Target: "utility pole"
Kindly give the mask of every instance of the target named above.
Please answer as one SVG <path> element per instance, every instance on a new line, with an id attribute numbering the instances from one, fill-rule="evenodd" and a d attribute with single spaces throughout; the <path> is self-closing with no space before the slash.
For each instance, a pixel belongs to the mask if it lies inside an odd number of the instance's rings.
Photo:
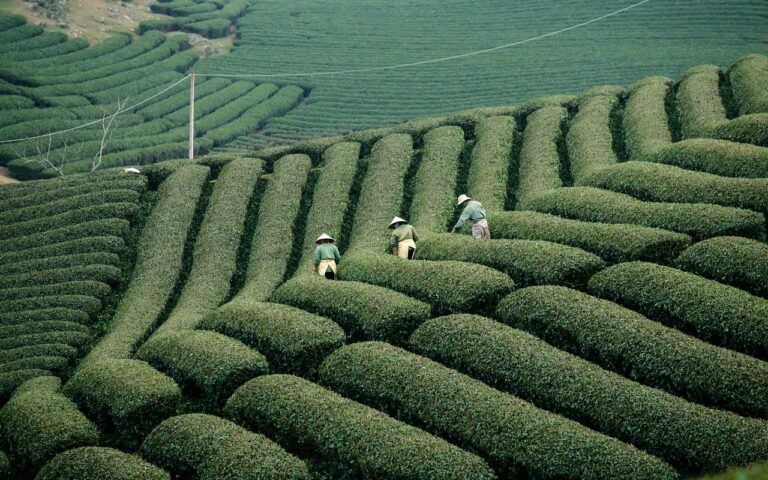
<path id="1" fill-rule="evenodd" d="M 190 161 L 194 160 L 194 147 L 195 129 L 194 125 L 195 115 L 195 73 L 192 73 L 190 79 L 190 106 L 189 129 L 189 152 L 188 157 Z"/>

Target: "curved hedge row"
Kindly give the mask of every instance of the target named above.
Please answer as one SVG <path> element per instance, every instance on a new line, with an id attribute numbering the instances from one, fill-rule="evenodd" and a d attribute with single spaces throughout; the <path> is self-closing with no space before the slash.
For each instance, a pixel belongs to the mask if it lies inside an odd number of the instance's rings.
<path id="1" fill-rule="evenodd" d="M 581 99 L 578 103 L 578 110 L 570 123 L 566 138 L 566 143 L 570 164 L 570 171 L 575 184 L 579 184 L 582 178 L 597 169 L 617 163 L 618 159 L 613 147 L 613 136 L 611 126 L 613 112 L 619 106 L 619 99 L 617 95 L 609 92 L 605 94 L 594 94 Z"/>
<path id="2" fill-rule="evenodd" d="M 419 429 L 405 424 L 373 409 L 350 400 L 310 382 L 288 375 L 271 375 L 251 380 L 236 391 L 227 403 L 226 414 L 238 423 L 264 433 L 285 447 L 300 446 L 321 454 L 338 469 L 366 477 L 400 479 L 492 479 L 496 476 L 483 460 Z"/>
<path id="3" fill-rule="evenodd" d="M 15 469 L 20 472 L 25 471 L 30 474 L 36 471 L 57 454 L 71 448 L 90 445 L 98 445 L 100 441 L 100 433 L 98 428 L 80 412 L 74 404 L 55 389 L 41 387 L 39 381 L 56 377 L 43 377 L 20 386 L 18 391 L 5 405 L 0 412 L 0 426 L 4 439 L 10 446 L 9 452 L 14 461 Z"/>
<path id="4" fill-rule="evenodd" d="M 210 415 L 198 414 L 186 414 L 167 419 L 157 426 L 144 441 L 141 448 L 142 454 L 150 461 L 166 469 L 175 475 L 190 476 L 200 480 L 253 480 L 269 478 L 292 479 L 309 479 L 310 475 L 304 463 L 264 436 L 249 431 L 227 420 Z"/>
<path id="5" fill-rule="evenodd" d="M 265 357 L 237 340 L 214 332 L 204 331 L 171 331 L 152 336 L 136 353 L 136 358 L 145 361 L 153 367 L 173 378 L 183 387 L 188 386 L 193 393 L 199 391 L 211 407 L 215 408 L 220 405 L 242 384 L 249 379 L 268 372 L 269 366 Z"/>
<path id="6" fill-rule="evenodd" d="M 17 370 L 12 372 L 0 373 L 0 402 L 5 402 L 18 386 L 29 380 L 37 377 L 54 375 L 52 372 L 40 369 L 25 369 L 21 370 Z"/>
<path id="7" fill-rule="evenodd" d="M 199 165 L 190 165 L 179 169 L 169 176 L 158 189 L 158 199 L 144 226 L 137 247 L 137 257 L 131 280 L 118 305 L 110 326 L 110 330 L 93 349 L 83 361 L 84 364 L 106 358 L 128 358 L 137 344 L 155 324 L 165 308 L 181 272 L 184 248 L 197 205 L 210 172 L 210 168 Z"/>
<path id="8" fill-rule="evenodd" d="M 645 162 L 625 162 L 614 166 L 605 168 L 590 175 L 584 182 L 587 185 L 628 194 L 640 200 L 659 202 L 705 203 L 754 210 L 768 215 L 768 179 L 738 178 L 722 177 L 706 173 L 687 171 L 674 166 Z"/>
<path id="9" fill-rule="evenodd" d="M 0 341 L 0 349 L 6 350 L 43 344 L 51 344 L 53 343 L 66 344 L 76 347 L 81 347 L 91 340 L 91 336 L 88 333 L 69 329 L 71 330 L 56 330 L 40 333 L 20 334 L 16 336 L 2 339 Z M 65 365 L 59 360 L 56 366 L 63 368 Z"/>
<path id="10" fill-rule="evenodd" d="M 299 214 L 302 197 L 311 167 L 311 161 L 308 156 L 298 154 L 283 157 L 275 163 L 274 170 L 261 199 L 258 221 L 251 243 L 245 285 L 235 298 L 246 298 L 265 302 L 286 276 L 294 241 L 294 225 Z"/>
<path id="11" fill-rule="evenodd" d="M 472 311 L 487 312 L 493 309 L 497 301 L 514 289 L 514 283 L 508 275 L 486 266 L 456 261 L 425 261 L 417 260 L 407 261 L 388 255 L 366 252 L 352 255 L 346 255 L 339 270 L 340 279 L 374 284 L 400 292 L 430 304 L 435 314 L 467 312 Z"/>
<path id="12" fill-rule="evenodd" d="M 741 116 L 719 125 L 712 130 L 711 135 L 715 137 L 736 142 L 759 145 L 763 147 L 768 147 L 768 113 L 753 114 Z"/>
<path id="13" fill-rule="evenodd" d="M 64 358 L 68 362 L 75 358 L 79 353 L 78 349 L 69 345 L 63 344 L 54 344 L 41 344 L 4 350 L 0 354 L 0 363 L 7 363 L 31 358 L 50 357 Z"/>
<path id="14" fill-rule="evenodd" d="M 125 238 L 130 230 L 130 224 L 127 220 L 112 218 L 107 219 L 86 221 L 82 223 L 53 229 L 25 236 L 8 239 L 0 240 L 0 256 L 5 257 L 5 254 L 16 255 L 22 255 L 28 253 L 22 251 L 39 247 L 44 247 L 89 237 L 110 236 Z"/>
<path id="15" fill-rule="evenodd" d="M 689 332 L 701 339 L 763 359 L 768 359 L 768 302 L 736 288 L 671 268 L 643 262 L 631 262 L 613 266 L 594 276 L 589 283 L 589 290 L 598 296 L 614 301 L 670 326 Z"/>
<path id="16" fill-rule="evenodd" d="M 265 355 L 275 372 L 291 374 L 313 378 L 322 360 L 331 352 L 345 343 L 345 333 L 336 323 L 330 320 L 287 305 L 252 301 L 247 299 L 243 299 L 227 303 L 207 316 L 200 325 L 200 329 L 211 330 L 235 338 Z"/>
<path id="17" fill-rule="evenodd" d="M 410 165 L 414 153 L 412 137 L 407 134 L 393 134 L 383 138 L 375 143 L 370 153 L 368 170 L 362 185 L 349 242 L 349 250 L 358 249 L 367 249 L 377 251 L 385 251 L 388 238 L 386 227 L 393 217 L 399 214 L 404 191 L 403 179 Z"/>
<path id="18" fill-rule="evenodd" d="M 89 265 L 110 265 L 115 266 L 119 264 L 120 259 L 118 255 L 106 252 L 93 252 L 91 253 L 76 253 L 53 257 L 45 257 L 35 260 L 26 260 L 8 264 L 0 265 L 0 274 L 1 276 L 37 271 L 58 269 Z"/>
<path id="19" fill-rule="evenodd" d="M 629 96 L 625 105 L 623 119 L 623 125 L 627 150 L 632 160 L 644 160 L 647 156 L 652 155 L 672 142 L 672 135 L 669 129 L 665 104 L 666 98 L 673 81 L 665 77 L 649 77 L 637 83 L 630 88 Z"/>
<path id="20" fill-rule="evenodd" d="M 768 148 L 742 143 L 738 143 L 722 140 L 700 138 L 680 141 L 658 149 L 654 155 L 650 155 L 643 159 L 647 161 L 661 163 L 675 166 L 689 170 L 694 170 L 729 177 L 738 177 L 761 178 L 768 177 Z"/>
<path id="21" fill-rule="evenodd" d="M 650 479 L 677 478 L 676 472 L 663 462 L 628 445 L 593 431 L 574 422 L 540 409 L 515 397 L 498 391 L 480 382 L 430 360 L 384 343 L 366 342 L 343 347 L 335 352 L 324 362 L 320 373 L 322 381 L 336 391 L 385 411 L 394 412 L 405 421 L 413 422 L 460 445 L 481 453 L 507 478 L 523 477 L 536 478 L 591 479 L 605 478 Z"/>
<path id="22" fill-rule="evenodd" d="M 69 365 L 69 358 L 57 356 L 37 356 L 33 357 L 22 358 L 12 361 L 0 365 L 0 372 L 7 373 L 22 370 L 34 369 L 47 370 L 59 374 L 63 374 Z"/>
<path id="23" fill-rule="evenodd" d="M 512 294 L 500 303 L 497 313 L 499 319 L 510 326 L 526 330 L 552 345 L 596 363 L 605 368 L 647 385 L 662 389 L 691 401 L 714 407 L 727 409 L 749 416 L 768 417 L 768 363 L 733 351 L 717 347 L 650 320 L 637 313 L 610 302 L 564 287 L 542 286 L 523 289 Z"/>
<path id="24" fill-rule="evenodd" d="M 444 126 L 429 131 L 424 137 L 424 146 L 420 164 L 414 179 L 414 189 L 410 212 L 410 223 L 421 232 L 444 232 L 454 216 L 455 206 L 455 192 L 460 159 L 465 144 L 464 139 L 464 131 L 458 126 Z M 484 157 L 478 154 L 478 162 Z M 488 164 L 485 168 L 492 168 Z"/>
<path id="25" fill-rule="evenodd" d="M 531 335 L 476 315 L 455 315 L 431 320 L 421 325 L 411 337 L 411 344 L 416 352 L 474 377 L 494 387 L 518 396 L 540 407 L 565 416 L 662 458 L 684 472 L 702 472 L 723 470 L 732 465 L 743 465 L 768 457 L 768 424 L 760 420 L 743 418 L 734 414 L 707 408 L 635 382 L 553 347 Z"/>
<path id="26" fill-rule="evenodd" d="M 544 241 L 518 240 L 500 240 L 480 241 L 465 235 L 442 234 L 430 236 L 421 240 L 416 254 L 418 259 L 433 260 L 453 260 L 484 265 L 501 271 L 509 275 L 517 287 L 542 284 L 559 284 L 583 288 L 591 276 L 606 266 L 602 259 L 581 249 Z M 462 284 L 466 279 L 458 275 L 453 282 Z"/>
<path id="27" fill-rule="evenodd" d="M 57 243 L 50 245 L 0 253 L 0 265 L 5 266 L 9 266 L 19 262 L 32 262 L 36 260 L 82 254 L 101 253 L 121 255 L 125 249 L 125 243 L 122 238 L 115 236 L 93 236 Z"/>
<path id="28" fill-rule="evenodd" d="M 569 115 L 565 108 L 552 106 L 537 110 L 528 116 L 519 159 L 519 183 L 516 191 L 517 209 L 525 209 L 533 196 L 549 189 L 563 186 L 560 174 L 561 164 L 558 149 L 558 142 L 562 137 L 563 125 Z"/>
<path id="29" fill-rule="evenodd" d="M 677 111 L 680 123 L 681 134 L 683 138 L 709 137 L 712 130 L 719 124 L 727 121 L 725 108 L 720 97 L 720 76 L 722 72 L 719 67 L 712 65 L 700 65 L 687 71 L 678 85 L 676 94 L 677 106 Z"/>
<path id="30" fill-rule="evenodd" d="M 687 234 L 696 240 L 725 235 L 736 235 L 759 239 L 765 239 L 765 219 L 762 213 L 717 205 L 701 204 L 646 202 L 637 200 L 628 195 L 590 187 L 573 187 L 550 190 L 538 196 L 531 202 L 530 209 L 567 218 L 591 222 L 629 224 L 665 229 Z"/>
<path id="31" fill-rule="evenodd" d="M 31 204 L 42 204 L 73 196 L 109 190 L 134 190 L 142 194 L 147 188 L 147 179 L 142 175 L 119 176 L 97 172 L 87 176 L 60 177 L 58 179 L 45 182 L 41 185 L 38 181 L 34 181 L 19 183 L 25 188 L 9 188 L 5 185 L 4 190 L 0 195 L 0 205 L 9 210 L 15 208 L 27 207 Z M 65 177 L 69 181 L 64 181 Z"/>
<path id="32" fill-rule="evenodd" d="M 147 120 L 152 120 L 163 119 L 177 111 L 181 110 L 189 106 L 189 92 L 183 90 L 170 95 L 155 102 L 151 102 L 136 111 Z M 223 89 L 230 85 L 232 82 L 225 78 L 215 78 L 209 79 L 202 78 L 196 79 L 195 86 L 195 92 L 196 102 L 207 96 Z"/>
<path id="33" fill-rule="evenodd" d="M 109 430 L 113 428 L 120 441 L 129 445 L 143 438 L 155 425 L 175 412 L 181 397 L 181 392 L 178 386 L 173 380 L 141 361 L 124 359 L 109 359 L 82 365 L 72 376 L 62 389 L 62 393 L 71 399 L 90 417 Z"/>
<path id="34" fill-rule="evenodd" d="M 3 204 L 4 209 L 0 216 L 0 224 L 4 225 L 23 222 L 44 217 L 49 217 L 61 214 L 71 210 L 107 203 L 138 203 L 142 192 L 132 189 L 112 189 L 108 190 L 101 188 L 96 192 L 70 196 L 57 200 L 47 202 L 41 198 L 25 198 L 25 205 L 19 208 Z"/>
<path id="35" fill-rule="evenodd" d="M 177 303 L 164 323 L 158 328 L 157 332 L 194 328 L 205 316 L 221 304 L 230 291 L 230 282 L 236 268 L 237 255 L 246 220 L 247 210 L 252 195 L 262 172 L 263 161 L 250 159 L 236 159 L 224 166 L 216 181 L 194 247 L 192 268 Z"/>
<path id="36" fill-rule="evenodd" d="M 732 88 L 734 100 L 741 115 L 768 112 L 768 92 L 766 92 L 765 85 L 768 80 L 768 57 L 756 54 L 751 54 L 741 58 L 732 65 L 727 72 Z"/>
<path id="37" fill-rule="evenodd" d="M 63 32 L 47 32 L 47 34 L 53 35 L 59 33 L 63 36 L 63 40 L 57 43 L 54 43 L 45 47 L 41 47 L 34 50 L 26 50 L 24 49 L 13 51 L 4 52 L 1 57 L 4 62 L 26 62 L 43 59 L 48 59 L 66 55 L 87 48 L 89 44 L 87 39 L 81 37 L 68 39 Z"/>
<path id="38" fill-rule="evenodd" d="M 82 324 L 87 323 L 89 318 L 85 312 L 62 308 L 50 308 L 52 309 L 32 310 L 20 312 L 4 313 L 0 314 L 0 325 L 8 325 L 28 323 L 39 321 L 70 321 Z"/>
<path id="39" fill-rule="evenodd" d="M 0 301 L 0 311 L 8 312 L 54 308 L 67 308 L 84 312 L 90 315 L 94 315 L 102 308 L 101 300 L 89 295 L 52 295 L 49 296 Z"/>
<path id="40" fill-rule="evenodd" d="M 675 262 L 677 268 L 726 284 L 740 288 L 759 296 L 768 298 L 768 247 L 765 243 L 740 237 L 717 237 L 697 243 L 683 251 Z"/>
<path id="41" fill-rule="evenodd" d="M 121 270 L 116 267 L 108 265 L 84 265 L 74 267 L 32 272 L 10 275 L 0 276 L 0 288 L 14 288 L 45 285 L 69 282 L 70 281 L 79 281 L 92 280 L 113 285 L 117 283 L 121 277 Z"/>
<path id="42" fill-rule="evenodd" d="M 403 344 L 419 324 L 429 318 L 431 310 L 429 305 L 389 289 L 357 282 L 349 282 L 329 281 L 316 275 L 308 275 L 294 278 L 286 282 L 273 293 L 271 301 L 303 309 L 333 320 L 345 330 L 348 339 L 369 339 L 382 340 L 397 344 Z"/>
<path id="43" fill-rule="evenodd" d="M 617 263 L 635 260 L 653 261 L 659 263 L 669 263 L 679 255 L 691 242 L 690 236 L 665 230 L 634 225 L 586 222 L 562 218 L 548 214 L 526 211 L 491 213 L 489 221 L 494 227 L 494 237 L 505 239 L 540 240 L 562 244 L 582 249 L 597 255 L 611 263 Z M 422 241 L 420 246 L 426 245 Z"/>
<path id="44" fill-rule="evenodd" d="M 111 292 L 111 287 L 104 283 L 88 280 L 76 281 L 57 284 L 28 287 L 11 288 L 0 291 L 0 301 L 5 301 L 55 296 L 82 295 L 102 300 Z"/>
<path id="45" fill-rule="evenodd" d="M 273 95 L 279 88 L 275 85 L 270 83 L 257 86 L 247 93 L 243 95 L 236 100 L 225 104 L 220 104 L 220 108 L 206 115 L 202 116 L 195 121 L 195 130 L 205 132 L 235 122 L 244 112 L 253 106 L 263 102 Z"/>
<path id="46" fill-rule="evenodd" d="M 4 226 L 0 226 L 0 235 L 9 240 L 20 237 L 28 236 L 49 230 L 83 223 L 95 220 L 121 218 L 132 220 L 136 218 L 139 210 L 137 204 L 124 202 L 120 203 L 109 203 L 82 208 L 51 216 Z"/>
<path id="47" fill-rule="evenodd" d="M 503 211 L 505 205 L 507 189 L 508 175 L 517 126 L 514 118 L 510 116 L 498 116 L 482 118 L 475 127 L 476 142 L 472 150 L 467 181 L 468 194 L 474 199 L 480 201 L 487 210 Z"/>
<path id="48" fill-rule="evenodd" d="M 99 480 L 108 478 L 112 480 L 170 480 L 170 475 L 162 469 L 150 464 L 136 456 L 127 454 L 111 448 L 97 447 L 81 447 L 64 452 L 53 458 L 37 475 L 36 480 Z"/>

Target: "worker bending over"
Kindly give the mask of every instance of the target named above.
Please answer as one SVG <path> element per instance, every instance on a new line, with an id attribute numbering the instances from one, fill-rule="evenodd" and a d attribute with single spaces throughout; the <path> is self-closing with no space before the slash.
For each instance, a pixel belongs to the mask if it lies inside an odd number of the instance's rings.
<path id="1" fill-rule="evenodd" d="M 490 240 L 490 233 L 488 225 L 486 211 L 480 202 L 472 200 L 469 196 L 463 194 L 458 197 L 457 202 L 457 206 L 465 205 L 464 209 L 457 223 L 453 228 L 451 233 L 462 228 L 467 219 L 472 220 L 472 233 L 473 237 L 483 240 Z"/>
<path id="2" fill-rule="evenodd" d="M 418 241 L 418 236 L 414 228 L 405 220 L 399 217 L 395 217 L 389 225 L 389 229 L 394 229 L 390 239 L 390 246 L 393 255 L 397 256 L 404 259 L 413 259 L 416 248 L 416 241 Z"/>
<path id="3" fill-rule="evenodd" d="M 330 236 L 324 233 L 315 240 L 317 246 L 314 253 L 314 264 L 318 274 L 332 280 L 336 278 L 337 264 L 340 260 L 340 254 L 338 249 L 333 243 L 335 240 Z"/>

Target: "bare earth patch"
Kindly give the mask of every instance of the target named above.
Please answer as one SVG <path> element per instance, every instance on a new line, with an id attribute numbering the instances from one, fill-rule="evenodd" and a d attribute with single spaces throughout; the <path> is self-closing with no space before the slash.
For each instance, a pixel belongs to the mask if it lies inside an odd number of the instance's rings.
<path id="1" fill-rule="evenodd" d="M 0 167 L 0 185 L 2 185 L 14 183 L 19 183 L 19 181 L 11 177 L 7 168 L 4 167 Z"/>

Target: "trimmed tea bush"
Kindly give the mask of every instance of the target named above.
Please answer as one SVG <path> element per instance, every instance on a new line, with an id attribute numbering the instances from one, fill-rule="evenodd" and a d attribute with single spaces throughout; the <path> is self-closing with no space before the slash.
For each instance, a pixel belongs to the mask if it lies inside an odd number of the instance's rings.
<path id="1" fill-rule="evenodd" d="M 31 220 L 58 215 L 69 211 L 101 204 L 114 203 L 138 203 L 140 199 L 140 191 L 124 189 L 113 189 L 80 195 L 70 196 L 66 198 L 45 203 L 38 203 L 33 199 L 28 199 L 27 207 L 4 210 L 0 215 L 0 224 L 6 225 L 21 222 L 27 222 Z"/>
<path id="2" fill-rule="evenodd" d="M 62 392 L 76 403 L 86 413 L 108 429 L 114 428 L 121 441 L 129 445 L 141 439 L 158 423 L 171 415 L 175 410 L 181 398 L 180 389 L 174 381 L 142 361 L 123 359 L 109 359 L 84 365 L 80 367 L 65 385 Z"/>
<path id="3" fill-rule="evenodd" d="M 404 421 L 411 422 L 485 456 L 505 477 L 602 479 L 677 478 L 675 471 L 659 460 L 615 439 L 602 435 L 574 422 L 537 408 L 529 403 L 494 389 L 480 382 L 430 360 L 390 345 L 378 342 L 364 342 L 343 347 L 330 355 L 323 364 L 320 374 L 323 383 L 340 393 L 384 411 L 396 413 Z"/>
<path id="4" fill-rule="evenodd" d="M 141 449 L 142 453 L 147 459 L 177 475 L 181 474 L 192 475 L 199 480 L 252 480 L 268 478 L 293 479 L 310 479 L 309 473 L 304 462 L 288 453 L 279 446 L 264 436 L 251 432 L 227 420 L 212 415 L 196 414 L 186 414 L 167 419 L 155 428 L 145 440 Z"/>
<path id="5" fill-rule="evenodd" d="M 113 285 L 120 279 L 121 275 L 120 269 L 114 266 L 108 265 L 86 265 L 73 267 L 0 276 L 0 288 L 14 288 L 34 286 L 54 284 L 76 281 L 92 280 Z"/>
<path id="6" fill-rule="evenodd" d="M 88 323 L 89 317 L 85 312 L 58 307 L 54 308 L 37 310 L 30 310 L 17 312 L 5 313 L 0 314 L 0 325 L 11 325 L 28 323 L 40 321 L 68 321 L 83 324 Z"/>
<path id="7" fill-rule="evenodd" d="M 117 480 L 170 480 L 170 475 L 162 469 L 150 464 L 136 456 L 127 454 L 111 448 L 97 447 L 82 447 L 66 451 L 56 456 L 35 476 L 36 480 L 100 480 L 104 479 Z"/>
<path id="8" fill-rule="evenodd" d="M 626 162 L 614 166 L 605 168 L 590 175 L 584 182 L 587 185 L 628 194 L 640 200 L 656 202 L 707 203 L 753 210 L 768 214 L 768 179 L 734 178 L 722 177 L 706 173 L 687 171 L 674 166 L 644 162 Z"/>
<path id="9" fill-rule="evenodd" d="M 428 237 L 420 242 L 416 257 L 428 260 L 454 260 L 485 265 L 507 273 L 514 281 L 516 286 L 525 286 L 539 284 L 560 284 L 583 288 L 591 276 L 606 266 L 605 262 L 595 255 L 580 249 L 546 241 L 518 240 L 502 240 L 478 241 L 470 236 L 443 234 Z M 493 215 L 503 215 L 516 212 L 500 212 Z"/>
<path id="10" fill-rule="evenodd" d="M 268 372 L 269 368 L 265 357 L 237 340 L 214 332 L 202 331 L 184 331 L 176 332 L 171 331 L 153 336 L 137 351 L 136 358 L 145 361 L 155 368 L 171 377 L 181 385 L 190 387 L 192 392 L 200 391 L 208 403 L 213 407 L 220 405 L 233 393 L 235 389 L 249 379 Z"/>
<path id="11" fill-rule="evenodd" d="M 0 227 L 0 234 L 3 238 L 11 240 L 19 237 L 28 236 L 49 230 L 101 219 L 122 218 L 130 220 L 135 219 L 139 209 L 135 203 L 111 203 L 74 210 L 50 217 L 27 221 Z"/>
<path id="12" fill-rule="evenodd" d="M 314 274 L 291 279 L 276 290 L 272 296 L 271 301 L 293 306 L 331 319 L 343 328 L 349 339 L 372 339 L 386 341 L 397 344 L 403 344 L 419 324 L 429 318 L 431 309 L 429 305 L 389 289 L 357 282 L 349 282 L 329 281 Z"/>
<path id="13" fill-rule="evenodd" d="M 12 372 L 0 373 L 0 402 L 5 402 L 18 386 L 31 379 L 42 376 L 50 376 L 54 374 L 50 371 L 38 369 L 26 369 L 24 370 L 17 370 Z"/>
<path id="14" fill-rule="evenodd" d="M 494 387 L 518 396 L 540 407 L 563 415 L 606 434 L 625 441 L 665 460 L 682 471 L 695 472 L 723 470 L 731 465 L 743 465 L 766 457 L 768 453 L 768 423 L 700 406 L 659 390 L 642 385 L 553 347 L 529 334 L 476 315 L 454 315 L 431 320 L 421 325 L 411 337 L 411 344 L 415 351 L 449 367 L 455 368 Z"/>
<path id="15" fill-rule="evenodd" d="M 589 283 L 589 290 L 598 296 L 614 301 L 670 326 L 692 334 L 706 341 L 768 360 L 768 301 L 751 295 L 739 289 L 671 268 L 643 262 L 631 262 L 613 266 L 594 276 Z"/>
<path id="16" fill-rule="evenodd" d="M 368 283 L 392 289 L 413 297 L 430 304 L 435 314 L 454 313 L 472 311 L 491 311 L 498 300 L 511 291 L 514 287 L 514 283 L 508 275 L 482 265 L 453 261 L 437 261 L 403 260 L 392 256 L 367 252 L 345 256 L 340 268 L 339 273 L 341 279 Z"/>
<path id="17" fill-rule="evenodd" d="M 734 142 L 759 145 L 763 147 L 768 147 L 768 113 L 758 113 L 760 114 L 745 115 L 720 124 L 712 130 L 711 136 Z"/>
<path id="18" fill-rule="evenodd" d="M 158 332 L 194 328 L 206 315 L 220 305 L 229 293 L 231 279 L 235 271 L 238 250 L 245 223 L 248 204 L 262 171 L 262 161 L 247 159 L 239 159 L 226 164 L 218 177 L 207 207 L 194 248 L 192 268 L 177 303 L 167 320 L 159 327 Z"/>
<path id="19" fill-rule="evenodd" d="M 10 264 L 0 265 L 0 274 L 2 276 L 36 271 L 49 270 L 91 265 L 115 265 L 119 264 L 120 259 L 118 255 L 105 252 L 81 253 L 73 253 L 73 254 L 22 261 Z"/>
<path id="20" fill-rule="evenodd" d="M 691 401 L 714 407 L 727 409 L 749 416 L 768 417 L 768 363 L 733 351 L 717 347 L 650 320 L 637 313 L 610 302 L 564 287 L 542 286 L 522 289 L 505 298 L 499 305 L 497 317 L 508 325 L 526 330 L 552 345 L 586 359 L 641 383 L 662 389 Z"/>
<path id="21" fill-rule="evenodd" d="M 619 98 L 614 94 L 601 95 L 597 94 L 586 97 L 578 102 L 578 111 L 572 120 L 566 136 L 566 142 L 570 165 L 570 171 L 575 184 L 579 184 L 581 179 L 593 171 L 617 163 L 618 159 L 613 149 L 613 135 L 611 129 L 612 113 L 619 103 Z"/>
<path id="22" fill-rule="evenodd" d="M 765 218 L 761 213 L 717 205 L 649 202 L 638 201 L 628 195 L 590 187 L 575 187 L 550 190 L 538 196 L 531 202 L 530 209 L 567 218 L 591 222 L 633 224 L 670 230 L 688 234 L 695 240 L 699 240 L 722 235 L 736 235 L 759 239 L 765 239 Z"/>
<path id="23" fill-rule="evenodd" d="M 30 235 L 8 239 L 0 240 L 0 256 L 4 258 L 10 255 L 25 255 L 24 250 L 42 247 L 46 247 L 61 243 L 92 237 L 109 236 L 124 238 L 128 235 L 130 224 L 127 220 L 111 218 L 100 220 L 94 220 L 74 225 L 44 231 Z"/>
<path id="24" fill-rule="evenodd" d="M 366 477 L 400 479 L 439 479 L 446 478 L 476 479 L 495 478 L 494 473 L 483 460 L 419 429 L 405 424 L 375 410 L 348 399 L 305 380 L 287 375 L 270 375 L 252 380 L 239 388 L 226 404 L 226 415 L 245 427 L 259 431 L 275 439 L 286 448 L 301 447 L 320 454 L 340 470 Z"/>
<path id="25" fill-rule="evenodd" d="M 670 263 L 684 249 L 691 244 L 690 236 L 661 229 L 625 224 L 597 223 L 566 219 L 542 213 L 525 211 L 491 213 L 489 221 L 493 226 L 495 238 L 530 240 L 542 240 L 576 247 L 598 255 L 608 262 L 615 263 L 637 260 L 653 261 L 659 263 Z M 427 245 L 423 240 L 420 244 L 420 249 Z M 418 254 L 424 253 L 420 250 Z"/>
<path id="26" fill-rule="evenodd" d="M 711 139 L 691 139 L 674 143 L 660 149 L 653 155 L 648 156 L 643 160 L 671 165 L 686 169 L 710 173 L 727 177 L 738 177 L 761 178 L 768 177 L 768 148 L 742 143 Z"/>
<path id="27" fill-rule="evenodd" d="M 228 303 L 208 315 L 203 321 L 199 328 L 215 331 L 237 339 L 264 354 L 275 371 L 313 378 L 322 360 L 331 352 L 346 343 L 344 331 L 333 321 L 290 306 L 271 303 L 259 302 L 246 299 L 240 299 Z"/>
<path id="28" fill-rule="evenodd" d="M 721 71 L 719 67 L 712 65 L 700 65 L 687 71 L 680 82 L 676 91 L 677 108 L 682 138 L 708 137 L 713 129 L 721 123 L 727 122 L 726 111 L 721 99 L 719 89 Z"/>
<path id="29" fill-rule="evenodd" d="M 68 367 L 69 359 L 57 356 L 39 356 L 35 357 L 22 358 L 0 365 L 0 372 L 12 372 L 20 370 L 38 369 L 51 371 L 60 374 Z"/>
<path id="30" fill-rule="evenodd" d="M 58 308 L 67 308 L 82 311 L 90 315 L 94 315 L 100 310 L 102 305 L 100 299 L 85 295 L 58 295 L 50 296 L 0 301 L 0 310 L 5 312 L 22 311 L 37 309 Z"/>
<path id="31" fill-rule="evenodd" d="M 558 142 L 562 136 L 562 127 L 568 116 L 566 108 L 553 106 L 539 109 L 527 117 L 527 123 L 523 136 L 523 142 L 519 160 L 519 181 L 516 193 L 517 209 L 525 209 L 530 199 L 537 194 L 546 190 L 563 186 L 560 176 L 560 160 L 558 152 Z"/>
<path id="32" fill-rule="evenodd" d="M 73 330 L 54 330 L 41 333 L 36 333 L 22 334 L 12 337 L 0 339 L 0 349 L 13 349 L 22 347 L 42 344 L 61 343 L 79 347 L 91 340 L 90 335 L 85 332 Z"/>
<path id="33" fill-rule="evenodd" d="M 702 477 L 700 477 L 696 480 L 760 480 L 768 476 L 768 463 L 760 463 L 741 469 L 731 468 L 725 473 Z"/>
<path id="34" fill-rule="evenodd" d="M 370 154 L 368 171 L 362 185 L 349 242 L 349 250 L 362 249 L 377 251 L 384 251 L 388 242 L 387 226 L 393 217 L 401 214 L 400 209 L 404 191 L 403 179 L 411 163 L 413 153 L 413 144 L 411 136 L 406 134 L 394 134 L 385 137 L 375 143 Z"/>
<path id="35" fill-rule="evenodd" d="M 294 225 L 299 214 L 302 196 L 311 166 L 311 159 L 305 155 L 291 155 L 282 158 L 276 162 L 272 176 L 261 199 L 258 222 L 252 240 L 245 285 L 236 298 L 247 298 L 264 302 L 280 284 L 286 275 L 294 240 Z"/>
<path id="36" fill-rule="evenodd" d="M 15 300 L 26 298 L 45 297 L 63 295 L 85 295 L 99 299 L 104 299 L 111 292 L 111 288 L 106 284 L 94 281 L 75 281 L 56 284 L 29 287 L 11 288 L 0 291 L 0 301 Z"/>
<path id="37" fill-rule="evenodd" d="M 510 116 L 497 116 L 480 119 L 475 128 L 476 142 L 471 153 L 469 173 L 467 179 L 468 194 L 474 199 L 481 202 L 487 210 L 503 211 L 505 205 L 509 166 L 516 133 L 516 123 L 514 118 Z"/>
<path id="38" fill-rule="evenodd" d="M 43 388 L 34 385 L 27 388 L 25 383 L 18 388 L 23 392 L 16 393 L 0 411 L 0 425 L 4 438 L 10 446 L 9 452 L 18 470 L 32 472 L 36 471 L 57 454 L 71 448 L 90 445 L 99 445 L 100 433 L 97 427 L 81 413 L 73 403 L 55 389 Z M 34 383 L 41 379 L 36 379 L 26 383 Z M 56 377 L 40 377 L 43 379 Z"/>
<path id="39" fill-rule="evenodd" d="M 637 83 L 630 88 L 629 96 L 625 105 L 623 119 L 623 125 L 627 150 L 632 160 L 644 160 L 647 156 L 652 155 L 672 142 L 672 135 L 669 129 L 665 103 L 668 92 L 673 81 L 665 77 L 649 77 Z"/>
<path id="40" fill-rule="evenodd" d="M 700 242 L 688 248 L 677 258 L 675 265 L 682 270 L 746 290 L 756 295 L 768 298 L 768 244 L 740 237 L 718 237 Z"/>
<path id="41" fill-rule="evenodd" d="M 768 57 L 757 54 L 750 54 L 739 59 L 730 67 L 727 73 L 732 87 L 734 100 L 737 105 L 741 115 L 756 113 L 768 112 L 768 93 L 764 87 L 768 78 Z"/>
<path id="42" fill-rule="evenodd" d="M 27 359 L 31 359 L 43 357 L 47 357 L 62 358 L 68 361 L 73 359 L 79 354 L 78 349 L 69 345 L 61 344 L 40 344 L 29 346 L 3 350 L 0 354 L 0 363 L 6 364 L 12 362 Z"/>
<path id="43" fill-rule="evenodd" d="M 173 291 L 181 271 L 185 243 L 204 184 L 208 178 L 210 168 L 198 165 L 190 165 L 179 169 L 168 177 L 161 185 L 158 191 L 158 199 L 143 229 L 137 248 L 137 257 L 132 278 L 118 305 L 112 321 L 110 330 L 83 360 L 84 364 L 105 358 L 129 358 L 137 344 L 156 323 Z"/>

